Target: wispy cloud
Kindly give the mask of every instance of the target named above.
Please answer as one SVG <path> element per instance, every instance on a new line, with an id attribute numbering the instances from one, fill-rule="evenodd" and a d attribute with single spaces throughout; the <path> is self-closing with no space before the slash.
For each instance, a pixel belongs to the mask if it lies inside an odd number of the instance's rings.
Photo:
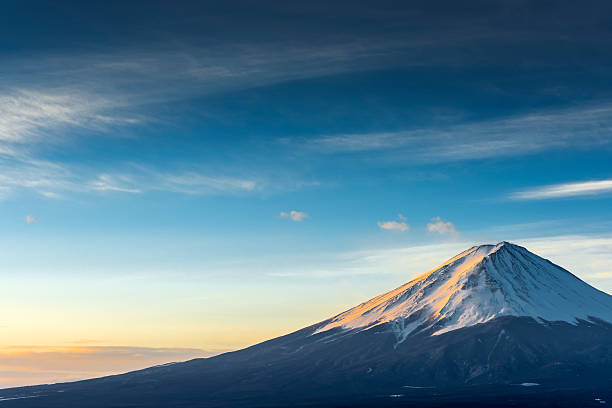
<path id="1" fill-rule="evenodd" d="M 591 196 L 612 193 L 612 179 L 603 180 L 582 182 L 566 183 L 544 186 L 522 191 L 515 192 L 510 195 L 510 199 L 521 200 L 539 200 L 581 196 Z"/>
<path id="2" fill-rule="evenodd" d="M 65 125 L 96 127 L 112 124 L 137 123 L 142 117 L 125 114 L 126 108 L 159 104 L 195 97 L 275 84 L 289 81 L 371 69 L 397 63 L 396 57 L 399 50 L 409 51 L 423 46 L 422 39 L 388 39 L 384 42 L 369 38 L 348 38 L 344 37 L 315 42 L 292 41 L 232 42 L 197 46 L 173 43 L 151 49 L 143 47 L 137 49 L 123 48 L 108 53 L 50 54 L 43 53 L 34 57 L 15 57 L 3 64 L 4 83 L 8 85 L 27 82 L 32 88 L 7 89 L 8 94 L 0 98 L 0 110 L 7 113 L 0 121 L 0 133 L 21 137 L 35 133 L 41 128 Z M 422 65 L 407 59 L 404 65 Z"/>
<path id="3" fill-rule="evenodd" d="M 126 184 L 131 182 L 128 177 L 124 176 L 111 176 L 107 174 L 101 174 L 92 183 L 93 189 L 100 191 L 113 191 L 129 193 L 141 193 L 142 191 L 138 189 L 134 188 L 127 187 Z"/>
<path id="4" fill-rule="evenodd" d="M 313 151 L 330 154 L 342 153 L 349 154 L 379 154 L 394 160 L 410 160 L 419 162 L 435 162 L 454 161 L 529 154 L 554 149 L 608 147 L 612 146 L 612 140 L 608 129 L 612 128 L 612 105 L 601 105 L 540 112 L 503 119 L 489 120 L 451 126 L 416 129 L 388 132 L 330 135 L 308 140 L 302 140 L 298 142 Z"/>
<path id="5" fill-rule="evenodd" d="M 102 166 L 85 163 L 68 163 L 61 160 L 43 159 L 41 152 L 48 151 L 50 146 L 57 150 L 67 145 L 73 146 L 83 142 L 83 137 L 96 137 L 113 138 L 113 132 L 126 126 L 133 126 L 147 121 L 144 115 L 132 113 L 133 104 L 144 103 L 137 98 L 130 98 L 124 94 L 102 91 L 98 94 L 86 87 L 77 91 L 67 88 L 48 89 L 44 87 L 35 91 L 23 89 L 9 90 L 0 97 L 0 200 L 20 191 L 33 191 L 49 198 L 64 198 L 71 193 L 111 192 L 136 194 L 151 191 L 161 191 L 188 194 L 221 194 L 259 191 L 266 185 L 262 177 L 243 176 L 235 171 L 235 166 L 230 170 L 225 167 L 205 169 L 193 164 L 188 170 L 176 169 L 162 170 L 151 164 L 137 165 L 131 162 L 115 163 L 112 172 Z M 83 133 L 82 130 L 98 132 L 97 134 Z M 171 163 L 161 163 L 167 167 Z"/>
<path id="6" fill-rule="evenodd" d="M 83 345 L 68 347 L 30 346 L 0 346 L 0 388 L 46 383 L 72 381 L 120 373 L 145 368 L 150 366 L 202 357 L 207 357 L 216 354 L 197 349 L 165 348 L 92 346 Z"/>
<path id="7" fill-rule="evenodd" d="M 158 191 L 183 194 L 202 195 L 248 193 L 257 191 L 265 187 L 266 183 L 263 179 L 228 175 L 229 171 L 204 169 L 178 170 L 168 170 L 162 171 L 146 165 L 127 165 L 123 170 L 110 173 L 98 173 L 98 169 L 34 159 L 0 156 L 0 199 L 9 197 L 18 191 L 30 191 L 52 199 L 62 198 L 75 193 L 118 193 L 137 194 Z"/>
<path id="8" fill-rule="evenodd" d="M 36 141 L 48 143 L 52 141 L 51 137 L 62 137 L 58 131 L 69 127 L 86 128 L 92 130 L 103 130 L 113 125 L 135 124 L 140 122 L 141 118 L 127 117 L 113 110 L 112 106 L 117 106 L 118 101 L 111 102 L 103 95 L 90 95 L 81 91 L 74 91 L 69 89 L 44 91 L 44 90 L 17 89 L 0 96 L 0 141 L 5 150 L 10 147 L 9 143 L 26 143 Z"/>
<path id="9" fill-rule="evenodd" d="M 94 170 L 75 165 L 69 165 L 59 160 L 42 159 L 40 153 L 50 146 L 59 147 L 74 142 L 75 138 L 83 138 L 83 130 L 101 132 L 107 137 L 109 132 L 117 127 L 141 123 L 142 117 L 130 116 L 116 110 L 122 104 L 116 99 L 108 99 L 106 95 L 95 95 L 82 90 L 77 91 L 66 88 L 56 89 L 41 89 L 31 90 L 21 88 L 8 90 L 0 96 L 0 198 L 4 198 L 19 190 L 31 190 L 50 198 L 59 198 L 65 192 L 78 192 L 97 190 L 114 190 L 128 192 L 101 175 L 96 181 L 90 183 L 85 180 Z M 70 137 L 66 134 L 79 135 Z"/>
<path id="10" fill-rule="evenodd" d="M 0 155 L 0 198 L 6 198 L 18 191 L 26 190 L 35 192 L 48 197 L 59 197 L 61 192 L 83 190 L 78 180 L 83 174 L 76 169 L 71 169 L 63 165 L 43 160 L 31 159 L 20 157 L 8 157 Z"/>
<path id="11" fill-rule="evenodd" d="M 164 173 L 155 172 L 152 174 L 153 178 L 153 184 L 150 188 L 162 191 L 176 192 L 180 193 L 191 194 L 223 193 L 240 192 L 251 192 L 255 191 L 263 186 L 263 182 L 251 178 L 235 177 L 224 175 L 207 174 L 203 171 L 200 172 L 192 171 L 186 172 Z"/>
<path id="12" fill-rule="evenodd" d="M 485 30 L 478 34 L 461 26 L 456 26 L 457 31 L 452 40 L 414 35 L 398 37 L 356 34 L 352 36 L 335 35 L 307 41 L 289 38 L 281 40 L 229 40 L 199 45 L 171 42 L 150 48 L 145 45 L 137 48 L 126 46 L 107 53 L 40 53 L 33 58 L 16 56 L 4 64 L 5 76 L 12 82 L 19 82 L 25 77 L 30 78 L 30 83 L 46 83 L 56 89 L 75 84 L 77 88 L 94 90 L 102 96 L 112 92 L 119 92 L 132 102 L 147 99 L 155 103 L 165 101 L 268 85 L 294 80 L 394 66 L 422 66 L 443 61 L 461 64 L 472 64 L 475 60 L 468 60 L 439 52 L 441 48 L 452 51 L 458 43 L 470 43 L 478 36 L 485 37 L 489 35 Z"/>
<path id="13" fill-rule="evenodd" d="M 380 229 L 387 230 L 394 230 L 403 232 L 410 229 L 410 225 L 405 222 L 407 219 L 403 214 L 399 213 L 397 217 L 398 217 L 399 221 L 378 221 L 377 224 Z"/>
<path id="14" fill-rule="evenodd" d="M 542 11 L 532 7 L 529 13 L 539 22 L 536 26 L 520 18 L 525 12 L 525 7 L 503 5 L 476 10 L 458 20 L 415 3 L 389 9 L 367 5 L 351 4 L 350 12 L 343 2 L 333 5 L 307 4 L 298 8 L 262 6 L 267 12 L 243 18 L 244 7 L 237 6 L 235 14 L 230 17 L 191 8 L 189 22 L 175 20 L 178 12 L 165 13 L 162 20 L 174 22 L 164 27 L 164 41 L 143 41 L 139 35 L 116 38 L 115 52 L 111 54 L 44 55 L 40 52 L 24 61 L 16 59 L 5 70 L 23 72 L 24 76 L 32 77 L 40 70 L 55 80 L 92 82 L 90 77 L 105 85 L 110 77 L 121 77 L 137 86 L 145 84 L 165 85 L 164 93 L 173 87 L 178 89 L 176 78 L 202 79 L 190 91 L 184 88 L 180 92 L 213 92 L 224 87 L 260 86 L 264 83 L 379 67 L 412 66 L 440 66 L 510 64 L 527 61 L 532 65 L 567 59 L 567 55 L 580 55 L 580 44 L 602 45 L 601 53 L 593 53 L 587 61 L 605 56 L 605 37 L 582 28 L 593 19 L 591 10 L 573 10 L 569 19 L 567 9 Z M 100 32 L 117 32 L 117 21 L 110 18 L 100 24 Z M 560 55 L 552 51 L 560 45 L 568 45 Z M 518 46 L 529 51 L 524 54 L 512 52 Z M 56 75 L 58 71 L 65 73 L 69 80 Z M 334 24 L 329 24 L 329 15 L 334 15 Z M 272 33 L 285 32 L 281 39 Z M 202 35 L 201 27 L 206 27 L 206 36 Z M 128 13 L 121 18 L 135 18 Z M 557 21 L 566 21 L 561 28 Z M 232 21 L 226 25 L 218 21 Z"/>
<path id="15" fill-rule="evenodd" d="M 394 230 L 403 232 L 409 230 L 410 226 L 405 222 L 403 221 L 397 222 L 399 221 L 378 221 L 377 224 L 378 225 L 380 229 L 387 230 Z"/>
<path id="16" fill-rule="evenodd" d="M 66 192 L 111 192 L 136 193 L 154 190 L 196 194 L 215 194 L 258 191 L 269 185 L 261 178 L 219 171 L 167 172 L 157 175 L 151 170 L 149 179 L 138 176 L 130 180 L 121 180 L 121 172 L 114 169 L 76 167 L 38 155 L 39 146 L 66 141 L 69 129 L 93 130 L 109 134 L 112 129 L 148 123 L 153 106 L 192 97 L 268 85 L 294 80 L 390 66 L 422 66 L 440 62 L 440 49 L 454 49 L 458 43 L 468 44 L 477 39 L 485 40 L 490 34 L 487 30 L 467 30 L 457 25 L 451 40 L 428 36 L 406 36 L 380 41 L 370 37 L 337 37 L 321 42 L 278 41 L 192 46 L 171 44 L 154 49 L 120 49 L 112 53 L 44 54 L 27 57 L 15 57 L 3 62 L 4 87 L 0 99 L 0 163 L 0 195 L 1 199 L 20 189 L 29 189 L 48 197 L 61 197 Z M 525 154 L 553 148 L 608 146 L 611 140 L 606 132 L 612 125 L 612 105 L 540 113 L 501 120 L 480 122 L 434 129 L 410 129 L 401 131 L 332 135 L 296 142 L 317 153 L 380 154 L 391 160 L 437 162 Z M 503 41 L 514 41 L 516 36 L 506 35 Z M 456 63 L 465 64 L 466 60 L 453 56 Z"/>
<path id="17" fill-rule="evenodd" d="M 26 215 L 25 218 L 26 223 L 28 224 L 32 224 L 37 223 L 39 222 L 37 218 L 31 215 Z"/>
<path id="18" fill-rule="evenodd" d="M 435 217 L 427 224 L 427 228 L 429 232 L 437 233 L 441 235 L 457 234 L 458 232 L 455 226 L 452 222 L 445 220 L 439 217 Z"/>
<path id="19" fill-rule="evenodd" d="M 290 212 L 281 211 L 279 216 L 282 218 L 287 218 L 295 222 L 300 222 L 309 217 L 307 213 L 299 211 L 294 210 L 288 211 Z"/>

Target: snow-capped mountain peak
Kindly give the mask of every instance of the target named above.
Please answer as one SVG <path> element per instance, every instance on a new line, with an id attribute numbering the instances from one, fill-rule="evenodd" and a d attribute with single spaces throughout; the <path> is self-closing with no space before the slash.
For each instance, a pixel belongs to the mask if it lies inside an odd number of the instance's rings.
<path id="1" fill-rule="evenodd" d="M 496 245 L 475 246 L 457 255 L 438 267 L 391 291 L 365 302 L 331 319 L 318 328 L 317 333 L 336 328 L 347 330 L 366 330 L 387 323 L 396 334 L 400 342 L 410 335 L 428 329 L 435 335 L 489 321 L 501 316 L 527 316 L 542 321 L 563 321 L 571 323 L 596 318 L 612 322 L 612 296 L 595 289 L 564 269 L 530 252 L 524 248 L 507 242 L 501 242 Z"/>

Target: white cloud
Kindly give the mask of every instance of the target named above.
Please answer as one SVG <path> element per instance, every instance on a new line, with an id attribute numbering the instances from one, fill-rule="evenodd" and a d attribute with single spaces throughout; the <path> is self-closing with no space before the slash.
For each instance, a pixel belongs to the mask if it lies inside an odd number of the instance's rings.
<path id="1" fill-rule="evenodd" d="M 537 200 L 558 198 L 580 196 L 589 196 L 608 193 L 612 193 L 612 179 L 603 180 L 583 182 L 567 183 L 544 186 L 528 190 L 516 192 L 510 195 L 511 199 L 524 200 Z"/>
<path id="2" fill-rule="evenodd" d="M 600 105 L 538 112 L 526 115 L 434 128 L 412 129 L 401 131 L 330 135 L 308 140 L 302 140 L 298 142 L 314 151 L 331 154 L 338 153 L 378 153 L 391 160 L 409 160 L 423 162 L 444 162 L 530 154 L 553 149 L 586 148 L 593 148 L 612 145 L 612 139 L 607 131 L 601 129 L 612 129 L 612 105 Z"/>
<path id="3" fill-rule="evenodd" d="M 442 235 L 451 234 L 457 234 L 457 230 L 454 224 L 439 217 L 432 218 L 430 223 L 427 224 L 427 228 L 429 232 L 437 233 Z"/>
<path id="4" fill-rule="evenodd" d="M 70 165 L 19 157 L 8 157 L 0 155 L 0 199 L 5 199 L 20 191 L 31 191 L 51 199 L 65 198 L 70 193 L 111 192 L 118 192 L 135 194 L 156 191 L 184 194 L 203 195 L 246 193 L 258 191 L 265 186 L 265 182 L 251 178 L 238 176 L 234 177 L 216 174 L 207 169 L 188 171 L 161 171 L 145 166 L 130 165 L 121 171 L 110 173 L 98 173 L 93 169 L 80 166 Z"/>
<path id="5" fill-rule="evenodd" d="M 103 130 L 109 126 L 140 123 L 140 119 L 120 115 L 112 109 L 117 106 L 118 101 L 111 101 L 100 95 L 93 97 L 82 92 L 77 92 L 67 89 L 51 91 L 34 91 L 26 89 L 18 89 L 14 91 L 0 96 L 0 141 L 2 150 L 12 151 L 11 144 L 28 143 L 34 141 L 49 143 L 58 138 L 63 138 L 58 132 L 67 127 L 77 127 L 95 130 Z"/>
<path id="6" fill-rule="evenodd" d="M 26 223 L 29 224 L 37 223 L 39 222 L 37 218 L 31 215 L 26 215 L 25 218 Z"/>
<path id="7" fill-rule="evenodd" d="M 402 214 L 398 212 L 397 218 L 401 221 L 378 221 L 377 224 L 380 229 L 387 230 L 392 230 L 404 232 L 410 229 L 410 225 L 405 222 L 408 219 Z"/>
<path id="8" fill-rule="evenodd" d="M 99 191 L 112 191 L 128 193 L 140 193 L 152 191 L 160 191 L 195 195 L 204 194 L 237 193 L 242 192 L 251 192 L 256 190 L 260 183 L 252 179 L 206 174 L 204 170 L 200 172 L 193 171 L 189 172 L 162 172 L 143 166 L 136 166 L 132 170 L 122 173 L 98 175 L 91 184 L 91 189 Z"/>
<path id="9" fill-rule="evenodd" d="M 66 87 L 46 88 L 42 85 L 39 90 L 18 89 L 8 90 L 0 95 L 0 189 L 0 199 L 4 199 L 21 190 L 30 190 L 49 198 L 65 197 L 66 193 L 85 193 L 95 191 L 137 193 L 154 190 L 190 194 L 215 194 L 253 191 L 260 187 L 260 182 L 247 178 L 220 175 L 213 171 L 203 169 L 188 172 L 180 171 L 159 171 L 150 166 L 139 166 L 132 163 L 119 164 L 124 170 L 107 173 L 103 169 L 40 159 L 40 151 L 52 146 L 80 142 L 68 134 L 79 134 L 67 130 L 82 129 L 108 133 L 119 126 L 132 125 L 142 122 L 141 116 L 125 114 L 138 100 L 129 100 L 123 95 L 107 92 L 95 93 L 90 89 L 75 91 Z"/>
<path id="10" fill-rule="evenodd" d="M 107 131 L 116 126 L 139 123 L 140 119 L 126 117 L 115 109 L 122 104 L 119 99 L 109 99 L 102 95 L 93 96 L 81 91 L 74 91 L 66 88 L 49 90 L 14 89 L 5 91 L 0 97 L 0 177 L 0 198 L 6 198 L 18 190 L 32 190 L 48 198 L 59 198 L 63 191 L 79 192 L 95 190 L 108 190 L 117 188 L 102 178 L 91 183 L 86 179 L 92 175 L 87 169 L 39 158 L 39 151 L 52 145 L 65 144 L 73 139 L 66 136 L 68 128 L 74 128 L 101 131 Z"/>
<path id="11" fill-rule="evenodd" d="M 83 175 L 76 169 L 70 169 L 64 166 L 47 161 L 24 158 L 12 157 L 4 157 L 0 155 L 0 198 L 6 198 L 20 190 L 30 190 L 48 197 L 58 195 L 60 191 L 78 191 L 83 189 L 79 184 L 79 178 Z"/>
<path id="12" fill-rule="evenodd" d="M 395 230 L 403 232 L 409 230 L 410 226 L 405 222 L 403 221 L 397 222 L 399 221 L 381 221 L 377 222 L 377 226 L 378 225 L 380 229 L 389 230 Z"/>
<path id="13" fill-rule="evenodd" d="M 111 176 L 107 174 L 100 174 L 97 178 L 92 184 L 94 190 L 103 191 L 113 191 L 129 193 L 141 193 L 142 191 L 138 189 L 128 187 L 124 184 L 126 181 L 129 182 L 125 176 L 115 177 Z"/>
<path id="14" fill-rule="evenodd" d="M 189 194 L 205 194 L 218 193 L 249 192 L 256 191 L 262 183 L 256 180 L 248 178 L 236 177 L 208 174 L 203 171 L 199 172 L 193 171 L 188 172 L 165 173 L 155 172 L 150 172 L 150 177 L 153 182 L 151 189 Z"/>
<path id="15" fill-rule="evenodd" d="M 280 213 L 280 217 L 283 218 L 288 218 L 296 222 L 300 222 L 306 218 L 310 217 L 307 213 L 299 211 L 293 210 L 289 212 L 281 211 Z"/>

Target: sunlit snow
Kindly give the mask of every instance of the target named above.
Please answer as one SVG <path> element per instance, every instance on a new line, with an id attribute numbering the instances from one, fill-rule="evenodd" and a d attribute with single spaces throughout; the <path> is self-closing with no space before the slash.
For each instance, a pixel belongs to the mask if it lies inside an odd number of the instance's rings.
<path id="1" fill-rule="evenodd" d="M 517 245 L 503 242 L 496 245 L 484 245 L 471 248 L 451 259 L 439 267 L 428 272 L 400 287 L 370 300 L 333 318 L 330 322 L 318 329 L 316 334 L 335 328 L 351 330 L 364 330 L 386 323 L 396 335 L 398 343 L 404 341 L 408 335 L 433 327 L 433 336 L 460 328 L 486 322 L 501 316 L 527 316 L 541 321 L 561 321 L 577 324 L 579 319 L 586 320 L 593 317 L 612 322 L 612 296 L 593 288 L 567 271 Z"/>

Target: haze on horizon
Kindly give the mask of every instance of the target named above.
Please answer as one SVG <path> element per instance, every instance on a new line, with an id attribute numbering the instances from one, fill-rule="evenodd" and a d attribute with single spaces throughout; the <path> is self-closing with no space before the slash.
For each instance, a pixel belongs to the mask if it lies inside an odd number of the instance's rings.
<path id="1" fill-rule="evenodd" d="M 398 3 L 393 1 L 277 2 L 62 1 L 51 3 L 33 0 L 4 2 L 0 8 L 0 203 L 2 291 L 0 325 L 0 387 L 85 378 L 236 349 L 318 322 L 405 282 L 475 244 L 512 241 L 560 265 L 601 290 L 612 294 L 612 90 L 611 3 L 603 2 L 470 1 L 459 4 L 448 1 Z"/>

